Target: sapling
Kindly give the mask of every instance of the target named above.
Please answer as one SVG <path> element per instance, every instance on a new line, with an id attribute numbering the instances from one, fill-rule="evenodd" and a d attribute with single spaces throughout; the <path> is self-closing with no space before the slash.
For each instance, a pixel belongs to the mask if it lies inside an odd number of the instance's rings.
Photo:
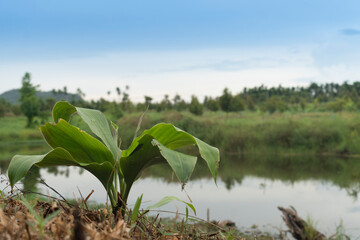
<path id="1" fill-rule="evenodd" d="M 180 152 L 179 148 L 192 145 L 197 147 L 199 157 L 205 161 L 216 184 L 217 170 L 220 161 L 218 148 L 213 147 L 184 131 L 166 123 L 160 123 L 145 131 L 139 136 L 134 139 L 128 149 L 122 151 L 119 145 L 118 126 L 114 123 L 107 120 L 103 113 L 97 110 L 75 107 L 67 102 L 62 101 L 56 103 L 52 111 L 53 123 L 47 123 L 39 128 L 52 150 L 43 155 L 15 155 L 9 164 L 8 173 L 11 188 L 24 177 L 33 165 L 40 167 L 59 166 L 76 166 L 84 168 L 98 178 L 106 190 L 112 207 L 115 214 L 120 209 L 126 206 L 127 199 L 132 185 L 144 169 L 157 163 L 168 163 L 184 188 L 195 167 L 198 157 Z M 69 123 L 71 116 L 77 113 L 98 138 L 92 136 Z"/>

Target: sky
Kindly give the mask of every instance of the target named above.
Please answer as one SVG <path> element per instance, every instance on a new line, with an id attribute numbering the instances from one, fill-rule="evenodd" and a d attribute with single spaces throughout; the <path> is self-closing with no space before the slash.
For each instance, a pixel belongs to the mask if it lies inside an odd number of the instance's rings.
<path id="1" fill-rule="evenodd" d="M 264 86 L 306 86 L 313 82 L 319 83 L 352 81 L 360 81 L 360 1 L 308 0 L 261 0 L 182 0 L 122 1 L 118 0 L 88 1 L 8 0 L 0 0 L 0 93 L 12 89 L 21 87 L 21 78 L 27 72 L 32 73 L 32 82 L 45 91 L 67 87 L 69 92 L 75 92 L 78 87 L 85 93 L 87 99 L 98 99 L 102 97 L 116 100 L 115 88 L 125 89 L 128 84 L 130 97 L 135 102 L 142 102 L 145 95 L 150 96 L 159 101 L 167 93 L 171 98 L 177 93 L 187 100 L 194 94 L 202 98 L 206 96 L 220 96 L 225 86 L 233 93 L 239 93 L 245 87 Z"/>

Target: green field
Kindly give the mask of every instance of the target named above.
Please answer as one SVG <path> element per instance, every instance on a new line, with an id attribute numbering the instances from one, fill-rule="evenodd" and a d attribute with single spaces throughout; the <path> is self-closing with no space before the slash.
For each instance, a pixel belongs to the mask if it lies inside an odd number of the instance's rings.
<path id="1" fill-rule="evenodd" d="M 233 153 L 258 153 L 281 154 L 351 154 L 355 155 L 360 154 L 360 114 L 356 112 L 350 113 L 333 114 L 328 112 L 314 113 L 304 113 L 292 114 L 288 113 L 268 115 L 259 113 L 249 112 L 236 113 L 208 112 L 201 116 L 195 116 L 187 112 L 178 113 L 174 111 L 164 113 L 150 112 L 146 114 L 142 125 L 142 129 L 147 128 L 159 122 L 169 122 L 209 143 L 214 146 L 220 148 L 222 152 Z M 117 122 L 120 128 L 120 136 L 127 136 L 122 139 L 124 145 L 128 145 L 132 139 L 134 132 L 136 128 L 140 113 L 134 113 L 121 118 Z"/>
<path id="2" fill-rule="evenodd" d="M 27 122 L 26 117 L 22 116 L 18 116 L 20 117 L 4 117 L 0 118 L 0 144 L 6 144 L 16 142 L 38 141 L 42 139 L 42 136 L 38 128 L 39 127 L 27 128 L 25 127 Z M 36 124 L 39 125 L 41 124 Z"/>
<path id="3" fill-rule="evenodd" d="M 333 113 L 329 112 L 299 113 L 294 114 L 286 113 L 278 113 L 270 115 L 253 112 L 228 113 L 220 112 L 206 112 L 201 116 L 195 116 L 188 112 L 168 111 L 164 112 L 148 111 L 143 120 L 140 132 L 160 122 L 167 122 L 172 123 L 178 127 L 221 149 L 222 152 L 233 153 L 256 153 L 283 154 L 312 154 L 355 155 L 360 154 L 360 113 L 356 112 Z M 38 127 L 26 128 L 26 117 L 2 117 L 0 121 L 0 140 L 1 144 L 8 143 L 30 141 L 36 140 L 41 141 L 42 137 Z M 127 114 L 115 122 L 119 125 L 120 136 L 122 136 L 122 144 L 123 148 L 128 146 L 133 138 L 141 112 Z M 87 130 L 86 126 L 75 117 L 72 121 L 81 128 Z"/>

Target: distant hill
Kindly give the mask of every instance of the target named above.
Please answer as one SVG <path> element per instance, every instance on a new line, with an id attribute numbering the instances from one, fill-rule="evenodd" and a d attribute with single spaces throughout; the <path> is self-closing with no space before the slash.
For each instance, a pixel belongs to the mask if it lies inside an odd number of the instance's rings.
<path id="1" fill-rule="evenodd" d="M 37 90 L 36 95 L 44 101 L 48 98 L 54 98 L 58 101 L 62 100 L 69 101 L 76 101 L 81 99 L 81 98 L 78 94 L 74 94 L 68 93 L 67 94 L 60 92 L 62 93 L 57 93 L 55 94 L 51 91 L 46 92 L 42 91 L 38 91 Z M 2 98 L 6 100 L 8 102 L 14 105 L 15 104 L 19 104 L 20 94 L 19 89 L 14 89 L 5 92 L 0 95 L 0 99 Z"/>

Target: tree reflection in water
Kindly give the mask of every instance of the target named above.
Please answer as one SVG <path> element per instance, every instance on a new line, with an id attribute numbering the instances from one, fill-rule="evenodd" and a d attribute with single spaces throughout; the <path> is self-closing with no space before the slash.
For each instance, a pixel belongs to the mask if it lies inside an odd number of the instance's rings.
<path id="1" fill-rule="evenodd" d="M 342 189 L 345 189 L 348 195 L 355 200 L 357 200 L 360 189 L 360 163 L 359 158 L 342 158 L 336 157 L 308 155 L 309 156 L 281 156 L 262 153 L 263 154 L 235 155 L 222 154 L 221 159 L 218 177 L 218 181 L 224 182 L 227 189 L 230 190 L 236 185 L 241 185 L 245 177 L 257 177 L 272 181 L 278 180 L 286 183 L 293 184 L 298 181 L 315 180 L 323 182 L 328 182 Z M 40 154 L 48 151 L 48 146 L 44 145 L 16 145 L 14 146 L 6 146 L 0 147 L 0 170 L 2 174 L 6 173 L 7 167 L 11 158 L 16 154 Z M 142 174 L 142 178 L 156 178 L 166 182 L 174 182 L 176 181 L 168 165 L 158 165 L 145 170 Z M 33 191 L 38 189 L 36 186 L 39 181 L 40 175 L 40 171 L 36 168 L 32 168 L 29 175 L 24 178 L 24 189 Z M 190 180 L 205 179 L 210 179 L 205 162 L 200 159 Z M 71 178 L 69 168 L 63 167 L 59 168 L 55 167 L 51 167 L 46 170 L 49 174 L 60 175 Z M 79 168 L 77 173 L 82 174 L 84 170 Z M 259 186 L 265 190 L 267 185 Z"/>

